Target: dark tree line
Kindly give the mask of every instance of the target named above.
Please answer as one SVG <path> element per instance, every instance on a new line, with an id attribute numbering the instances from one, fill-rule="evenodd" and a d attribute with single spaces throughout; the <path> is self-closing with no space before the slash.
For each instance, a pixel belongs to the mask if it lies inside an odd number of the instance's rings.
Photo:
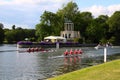
<path id="1" fill-rule="evenodd" d="M 2 23 L 0 23 L 0 44 L 3 42 L 4 38 L 4 32 L 3 27 L 4 27 Z"/>
<path id="2" fill-rule="evenodd" d="M 20 27 L 16 28 L 15 24 L 14 26 L 13 24 L 12 29 L 3 29 L 3 27 L 4 27 L 2 23 L 1 22 L 2 26 L 0 24 L 0 43 L 4 43 L 2 42 L 7 43 L 15 43 L 19 41 L 25 41 L 25 39 L 29 40 L 30 41 L 35 41 L 36 40 L 35 31 L 37 30 L 33 29 L 23 29 Z"/>

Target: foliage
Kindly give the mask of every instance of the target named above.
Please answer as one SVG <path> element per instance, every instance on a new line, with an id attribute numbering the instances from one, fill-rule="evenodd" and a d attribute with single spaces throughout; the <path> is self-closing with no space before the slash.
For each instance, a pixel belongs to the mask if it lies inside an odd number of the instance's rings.
<path id="1" fill-rule="evenodd" d="M 29 38 L 27 39 L 34 41 L 36 37 L 35 36 L 35 30 L 33 29 L 29 29 L 15 28 L 17 29 L 13 29 L 11 30 L 7 29 L 3 30 L 5 31 L 5 41 L 7 41 L 9 43 L 14 43 L 20 41 L 25 40 L 25 38 Z"/>
<path id="2" fill-rule="evenodd" d="M 78 12 L 78 8 L 77 4 L 71 1 L 72 2 L 70 2 L 64 6 L 63 7 L 62 9 L 58 10 L 57 14 L 58 14 L 62 17 L 63 17 L 64 20 L 65 18 L 69 20 L 74 21 L 74 19 L 76 15 L 79 11 Z"/>
<path id="3" fill-rule="evenodd" d="M 89 42 L 94 43 L 99 43 L 102 38 L 106 38 L 106 34 L 107 34 L 109 28 L 107 24 L 106 23 L 107 19 L 108 21 L 108 17 L 103 15 L 101 15 L 97 18 L 92 20 L 90 24 L 89 22 L 88 28 L 87 26 L 86 31 L 87 40 L 92 40 Z M 99 35 L 98 36 L 98 34 L 99 34 Z M 109 39 L 109 38 L 108 37 L 108 39 Z"/>
<path id="4" fill-rule="evenodd" d="M 3 27 L 4 27 L 2 23 L 0 23 L 0 44 L 3 43 L 4 39 L 4 32 Z"/>
<path id="5" fill-rule="evenodd" d="M 119 42 L 120 42 L 120 36 L 119 38 L 120 34 L 120 11 L 116 11 L 109 19 L 108 21 L 109 27 L 110 32 L 114 34 L 113 35 L 116 39 L 116 43 Z"/>
<path id="6" fill-rule="evenodd" d="M 81 38 L 76 38 L 75 37 L 74 42 L 79 42 L 79 39 Z"/>
<path id="7" fill-rule="evenodd" d="M 115 44 L 116 39 L 113 35 L 109 40 L 110 43 L 114 43 Z"/>
<path id="8" fill-rule="evenodd" d="M 119 27 L 120 23 L 120 11 L 116 11 L 109 19 L 108 22 L 110 29 L 110 31 L 116 31 L 120 30 L 120 25 Z"/>
<path id="9" fill-rule="evenodd" d="M 41 17 L 41 21 L 40 19 L 41 23 L 37 24 L 36 27 L 36 36 L 40 37 L 39 38 L 39 40 L 43 40 L 44 37 L 51 35 L 59 35 L 61 28 L 60 26 L 59 28 L 60 23 L 59 25 L 60 19 L 59 21 L 60 18 L 55 14 L 51 12 L 45 11 Z"/>
<path id="10" fill-rule="evenodd" d="M 15 39 L 14 36 L 14 32 L 12 31 L 9 31 L 5 32 L 5 40 L 9 43 L 11 43 L 16 40 L 13 39 Z"/>

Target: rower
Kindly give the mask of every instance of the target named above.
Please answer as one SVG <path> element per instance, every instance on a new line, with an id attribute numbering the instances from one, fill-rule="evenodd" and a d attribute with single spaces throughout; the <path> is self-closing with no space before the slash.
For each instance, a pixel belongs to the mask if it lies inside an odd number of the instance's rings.
<path id="1" fill-rule="evenodd" d="M 83 52 L 80 48 L 78 51 L 78 54 L 82 54 Z"/>
<path id="2" fill-rule="evenodd" d="M 36 46 L 35 51 L 38 51 L 38 47 L 37 48 Z"/>
<path id="3" fill-rule="evenodd" d="M 31 52 L 30 46 L 27 51 L 27 52 Z"/>
<path id="4" fill-rule="evenodd" d="M 43 51 L 45 50 L 41 47 L 40 46 L 39 51 Z"/>
<path id="5" fill-rule="evenodd" d="M 64 53 L 64 56 L 67 56 L 69 53 L 67 49 L 66 50 Z"/>
<path id="6" fill-rule="evenodd" d="M 71 48 L 70 53 L 70 55 L 73 55 L 73 50 Z"/>
<path id="7" fill-rule="evenodd" d="M 78 52 L 76 48 L 74 51 L 75 56 L 77 53 L 78 55 Z"/>
<path id="8" fill-rule="evenodd" d="M 33 48 L 31 48 L 31 52 L 34 52 L 36 50 Z"/>

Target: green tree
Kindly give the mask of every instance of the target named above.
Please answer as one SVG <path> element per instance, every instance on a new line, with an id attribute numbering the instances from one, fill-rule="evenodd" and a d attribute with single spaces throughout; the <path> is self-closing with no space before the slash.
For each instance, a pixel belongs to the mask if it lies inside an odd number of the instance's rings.
<path id="1" fill-rule="evenodd" d="M 78 16 L 77 15 L 81 12 L 77 9 L 79 9 L 77 5 L 77 4 L 72 1 L 63 6 L 63 8 L 58 10 L 57 13 L 57 14 L 59 17 L 59 26 L 62 32 L 63 29 L 64 31 L 64 21 L 65 23 L 66 19 L 72 21 L 73 22 L 76 28 L 76 26 L 77 25 L 76 22 L 77 24 L 76 20 L 78 20 Z M 75 28 L 75 30 L 77 29 Z"/>
<path id="2" fill-rule="evenodd" d="M 1 22 L 0 24 L 0 44 L 3 43 L 4 39 L 4 31 L 3 28 L 4 26 Z"/>
<path id="3" fill-rule="evenodd" d="M 31 42 L 31 40 L 32 38 L 36 39 L 35 33 L 35 29 L 24 29 L 24 38 L 28 38 Z M 36 41 L 34 40 L 32 40 L 32 41 Z"/>
<path id="4" fill-rule="evenodd" d="M 82 12 L 80 15 L 80 16 L 82 19 L 81 20 L 80 31 L 82 36 L 86 37 L 86 36 L 85 32 L 88 26 L 89 25 L 90 25 L 93 19 L 92 13 L 88 12 Z"/>
<path id="5" fill-rule="evenodd" d="M 23 29 L 15 29 L 17 30 L 12 30 L 14 34 L 14 41 L 17 42 L 25 39 L 25 34 Z"/>
<path id="6" fill-rule="evenodd" d="M 14 39 L 15 39 L 14 36 L 14 32 L 11 30 L 7 31 L 5 33 L 5 40 L 9 43 L 13 43 Z"/>
<path id="7" fill-rule="evenodd" d="M 116 11 L 108 20 L 109 28 L 110 32 L 114 35 L 111 37 L 115 37 L 116 43 L 119 43 L 120 41 L 120 11 Z"/>
<path id="8" fill-rule="evenodd" d="M 62 15 L 64 20 L 65 17 L 66 18 L 69 20 L 73 21 L 74 20 L 74 16 L 79 12 L 78 9 L 79 9 L 76 3 L 75 3 L 71 1 L 72 2 L 70 2 L 64 6 L 63 5 L 63 9 L 59 10 L 58 9 L 58 13 Z"/>
<path id="9" fill-rule="evenodd" d="M 36 25 L 36 36 L 40 37 L 39 38 L 39 40 L 43 40 L 44 37 L 51 35 L 59 35 L 61 28 L 60 26 L 59 28 L 60 24 L 59 23 L 60 19 L 56 14 L 48 11 L 45 11 L 41 17 L 40 23 Z"/>
<path id="10" fill-rule="evenodd" d="M 87 33 L 85 33 L 86 35 L 86 41 L 89 43 L 98 43 L 101 38 L 102 34 L 102 32 L 101 34 L 102 30 L 98 23 L 94 20 L 93 20 L 89 26 L 87 28 L 85 32 Z M 99 35 L 98 36 L 98 34 L 99 34 Z"/>
<path id="11" fill-rule="evenodd" d="M 87 36 L 87 41 L 94 43 L 100 43 L 98 42 L 102 41 L 102 39 L 106 39 L 106 41 L 108 37 L 107 36 L 109 28 L 108 24 L 105 22 L 108 20 L 108 16 L 104 15 L 101 15 L 99 16 L 91 21 L 91 22 L 88 26 L 86 30 L 86 33 L 85 33 Z M 99 35 L 98 36 L 98 34 L 99 34 Z"/>
<path id="12" fill-rule="evenodd" d="M 16 26 L 14 25 L 13 24 L 12 29 L 15 30 Z"/>
<path id="13" fill-rule="evenodd" d="M 23 29 L 19 27 L 19 28 L 8 30 L 10 29 L 4 29 L 5 33 L 5 40 L 9 43 L 15 43 L 19 41 L 24 41 L 26 37 L 27 38 L 30 40 L 35 41 L 36 38 L 35 33 L 35 29 Z"/>
<path id="14" fill-rule="evenodd" d="M 101 33 L 101 39 L 106 39 L 106 40 L 110 39 L 110 35 L 109 37 L 110 33 L 109 30 L 109 25 L 107 24 L 107 20 L 110 18 L 106 15 L 99 15 L 101 16 L 97 16 L 99 17 L 94 20 L 98 23 L 98 24 L 102 32 Z M 100 39 L 100 41 L 101 41 L 101 40 Z"/>

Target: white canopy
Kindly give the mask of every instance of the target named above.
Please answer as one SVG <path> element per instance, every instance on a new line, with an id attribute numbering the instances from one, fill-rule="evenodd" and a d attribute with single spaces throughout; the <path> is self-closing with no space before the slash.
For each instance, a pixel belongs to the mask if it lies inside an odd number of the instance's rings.
<path id="1" fill-rule="evenodd" d="M 58 36 L 49 36 L 47 37 L 43 38 L 45 39 L 66 39 L 64 37 Z"/>
<path id="2" fill-rule="evenodd" d="M 66 41 L 66 38 L 59 36 L 49 36 L 44 38 L 45 39 L 51 39 L 52 40 L 53 39 L 58 40 L 62 40 Z"/>

